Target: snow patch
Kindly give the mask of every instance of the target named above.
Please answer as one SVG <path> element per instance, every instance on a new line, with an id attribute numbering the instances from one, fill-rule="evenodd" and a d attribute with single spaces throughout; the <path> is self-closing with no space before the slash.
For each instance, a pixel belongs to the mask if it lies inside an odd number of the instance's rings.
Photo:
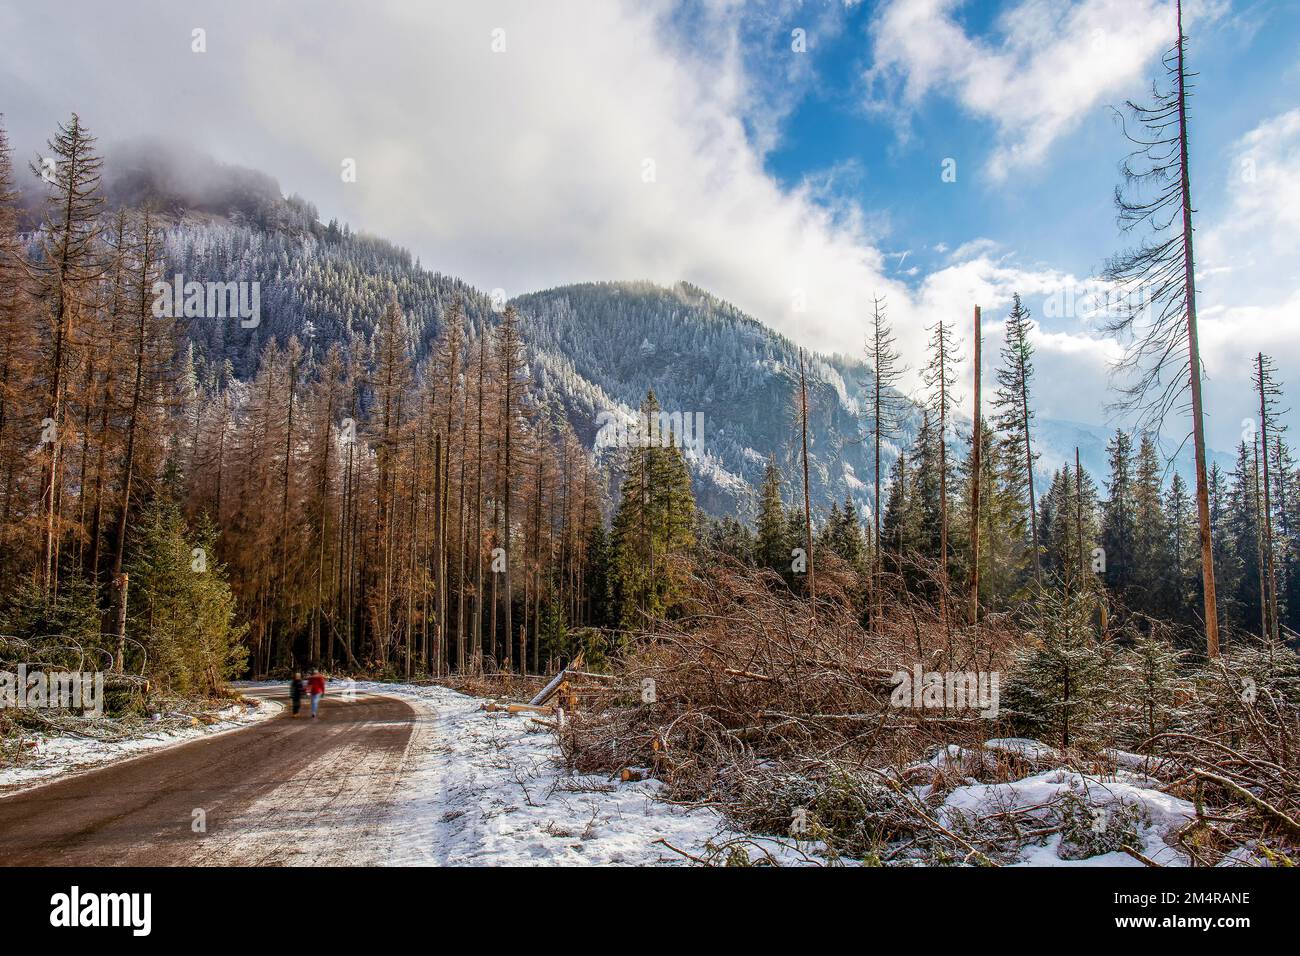
<path id="1" fill-rule="evenodd" d="M 572 775 L 562 767 L 553 735 L 532 717 L 484 712 L 483 701 L 442 687 L 358 682 L 357 691 L 395 696 L 414 706 L 418 715 L 385 839 L 389 844 L 380 855 L 390 865 L 576 865 L 580 866 L 690 864 L 687 858 L 656 841 L 661 839 L 697 857 L 707 851 L 706 844 L 727 829 L 720 816 L 710 809 L 683 809 L 662 801 L 659 781 L 623 782 L 599 775 Z"/>
<path id="2" fill-rule="evenodd" d="M 1195 818 L 1195 808 L 1187 801 L 1159 791 L 1152 777 L 1122 769 L 1104 777 L 1057 768 L 1010 782 L 959 786 L 946 795 L 938 814 L 945 826 L 957 828 L 988 819 L 1014 817 L 1023 825 L 1033 824 L 1051 832 L 1022 846 L 1011 866 L 1143 866 L 1142 862 L 1118 848 L 1122 842 L 1163 866 L 1186 866 L 1187 858 L 1176 846 L 1176 833 Z M 1055 751 L 1035 741 L 1006 739 L 987 742 L 986 748 L 1045 757 Z M 951 746 L 941 749 L 929 762 L 936 767 L 970 768 L 973 753 Z"/>

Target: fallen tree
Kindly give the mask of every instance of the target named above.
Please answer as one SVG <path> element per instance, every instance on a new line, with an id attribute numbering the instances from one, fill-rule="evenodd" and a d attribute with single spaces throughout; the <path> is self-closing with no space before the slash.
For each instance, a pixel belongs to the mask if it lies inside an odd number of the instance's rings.
<path id="1" fill-rule="evenodd" d="M 1188 660 L 1165 643 L 1158 628 L 1071 628 L 1062 620 L 1093 621 L 1089 595 L 1043 596 L 1019 616 L 985 616 L 977 627 L 944 615 L 929 597 L 913 599 L 901 588 L 874 630 L 861 627 L 850 574 L 829 561 L 820 576 L 816 612 L 776 576 L 720 558 L 692 570 L 683 612 L 628 639 L 608 682 L 589 690 L 584 706 L 555 726 L 565 762 L 576 771 L 655 776 L 671 800 L 714 807 L 745 831 L 819 840 L 826 853 L 889 862 L 920 858 L 982 863 L 1011 859 L 1028 842 L 1059 839 L 1067 859 L 1112 851 L 1150 860 L 1150 849 L 1134 844 L 1147 810 L 1121 806 L 1130 819 L 1102 840 L 1088 831 L 1092 780 L 1122 779 L 1145 793 L 1166 792 L 1195 805 L 1170 836 L 1182 862 L 1209 865 L 1246 846 L 1257 858 L 1291 858 L 1300 806 L 1296 760 L 1300 706 L 1293 651 L 1237 640 L 1217 662 Z M 994 717 L 971 708 L 900 706 L 894 689 L 900 672 L 1003 672 L 1009 701 Z M 1082 783 L 1085 799 L 1061 789 L 1045 806 L 1009 807 L 948 824 L 943 802 L 958 787 L 1020 780 L 1055 769 Z M 1060 733 L 1063 740 L 992 746 L 1034 728 Z M 1070 688 L 1070 677 L 1087 658 L 1088 688 Z"/>

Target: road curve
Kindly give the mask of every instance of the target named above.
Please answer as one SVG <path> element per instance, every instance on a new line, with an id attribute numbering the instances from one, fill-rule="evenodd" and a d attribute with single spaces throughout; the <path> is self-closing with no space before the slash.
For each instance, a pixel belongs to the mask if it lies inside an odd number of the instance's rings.
<path id="1" fill-rule="evenodd" d="M 318 720 L 284 713 L 250 727 L 175 746 L 0 798 L 0 866 L 105 866 L 366 864 L 383 861 L 386 820 L 411 740 L 416 713 L 406 702 L 386 696 L 359 695 L 351 703 L 326 695 Z M 252 692 L 282 700 L 283 692 Z"/>

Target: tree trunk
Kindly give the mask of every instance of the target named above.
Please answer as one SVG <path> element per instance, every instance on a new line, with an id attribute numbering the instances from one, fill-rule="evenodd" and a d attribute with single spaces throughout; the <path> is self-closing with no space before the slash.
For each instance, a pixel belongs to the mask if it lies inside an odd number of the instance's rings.
<path id="1" fill-rule="evenodd" d="M 804 351 L 800 348 L 800 399 L 804 509 L 807 570 L 812 613 L 815 619 L 817 599 L 811 518 L 809 475 L 808 438 L 808 407 Z"/>
<path id="2" fill-rule="evenodd" d="M 972 477 L 970 528 L 971 574 L 970 621 L 974 625 L 979 623 L 979 600 L 980 568 L 979 564 L 980 538 L 979 531 L 982 435 L 981 402 L 981 308 L 976 304 L 974 311 L 973 379 L 974 383 L 973 412 Z"/>
<path id="3" fill-rule="evenodd" d="M 124 672 L 125 641 L 128 600 L 128 577 L 127 573 L 122 573 L 115 578 L 118 591 L 115 628 L 116 644 L 116 651 L 114 669 L 119 674 Z"/>
<path id="4" fill-rule="evenodd" d="M 1277 609 L 1276 577 L 1273 536 L 1268 444 L 1268 433 L 1269 416 L 1267 407 L 1265 370 L 1263 364 L 1264 358 L 1262 352 L 1257 354 L 1257 370 L 1260 395 L 1262 466 L 1262 525 L 1265 561 L 1261 566 L 1261 574 L 1266 583 L 1265 597 L 1267 608 L 1265 634 L 1277 641 L 1279 634 L 1279 625 Z"/>
<path id="5" fill-rule="evenodd" d="M 1182 31 L 1182 1 L 1177 2 L 1178 44 L 1177 62 L 1179 137 L 1181 175 L 1184 263 L 1190 380 L 1197 490 L 1197 501 L 1202 570 L 1204 611 L 1208 658 L 1219 657 L 1219 628 L 1211 527 L 1209 508 L 1201 376 L 1195 295 L 1195 277 L 1186 103 L 1185 38 Z"/>

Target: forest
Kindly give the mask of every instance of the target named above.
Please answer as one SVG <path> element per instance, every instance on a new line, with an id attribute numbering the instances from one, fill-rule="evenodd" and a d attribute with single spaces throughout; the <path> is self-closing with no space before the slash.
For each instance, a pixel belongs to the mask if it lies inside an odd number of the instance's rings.
<path id="1" fill-rule="evenodd" d="M 978 552 L 978 608 L 988 615 L 1012 612 L 1044 588 L 1083 588 L 1104 595 L 1115 628 L 1137 619 L 1158 623 L 1185 650 L 1201 646 L 1203 601 L 1194 492 L 1162 458 L 1150 432 L 1115 431 L 1105 476 L 1066 466 L 1043 482 L 1033 449 L 1033 319 L 1018 297 L 1006 318 L 988 421 L 981 420 L 978 461 L 969 424 L 949 398 L 966 361 L 947 322 L 933 329 L 926 396 L 901 396 L 885 302 L 867 320 L 867 391 L 879 398 L 861 425 L 866 442 L 895 440 L 907 415 L 921 417 L 916 436 L 878 476 L 879 514 L 863 515 L 850 497 L 804 515 L 802 486 L 771 459 L 751 513 L 716 519 L 696 510 L 685 460 L 675 448 L 624 448 L 603 473 L 560 409 L 542 404 L 522 353 L 528 318 L 437 276 L 422 289 L 386 262 L 388 248 L 361 246 L 371 262 L 326 262 L 337 303 L 311 301 L 318 327 L 272 336 L 251 353 L 228 325 L 154 316 L 154 284 L 174 274 L 209 275 L 203 259 L 293 268 L 282 238 L 240 226 L 202 234 L 151 208 L 105 210 L 93 138 L 75 116 L 50 143 L 59 161 L 39 231 L 22 232 L 12 161 L 5 151 L 5 287 L 0 438 L 4 453 L 6 630 L 16 635 L 67 632 L 120 656 L 136 632 L 148 632 L 156 665 L 175 659 L 180 684 L 213 690 L 222 676 L 325 663 L 409 676 L 479 668 L 544 672 L 585 642 L 607 651 L 675 603 L 674 561 L 707 562 L 718 553 L 776 573 L 797 593 L 831 555 L 860 575 L 853 599 L 868 626 L 899 590 L 937 601 L 956 581 L 968 589 Z M 1278 419 L 1282 385 L 1268 356 L 1260 354 L 1254 370 L 1261 415 L 1241 440 L 1232 472 L 1206 471 L 1220 628 L 1276 640 L 1300 627 L 1300 476 Z M 202 642 L 214 658 L 182 664 L 186 637 L 159 632 L 153 591 L 209 606 L 226 623 Z M 350 300 L 378 310 L 370 328 L 348 321 Z M 139 599 L 118 615 L 122 574 Z M 795 572 L 791 552 L 801 546 L 815 570 Z M 972 535 L 973 486 L 983 489 Z M 326 245 L 339 226 L 317 227 Z M 651 392 L 641 413 L 660 413 Z"/>
<path id="2" fill-rule="evenodd" d="M 390 680 L 549 676 L 576 662 L 605 691 L 556 733 L 575 768 L 651 767 L 685 799 L 712 799 L 753 830 L 782 830 L 793 805 L 812 805 L 823 842 L 857 858 L 897 853 L 900 832 L 969 861 L 996 862 L 1005 852 L 1007 832 L 923 825 L 895 782 L 849 780 L 848 766 L 906 767 L 935 746 L 969 747 L 990 736 L 1030 737 L 1086 763 L 1109 751 L 1133 755 L 1209 811 L 1181 845 L 1193 861 L 1213 863 L 1246 845 L 1268 860 L 1293 859 L 1300 797 L 1296 723 L 1300 694 L 1300 470 L 1286 439 L 1284 382 L 1267 354 L 1254 358 L 1258 419 L 1245 424 L 1231 472 L 1207 464 L 1196 335 L 1191 179 L 1187 166 L 1183 36 L 1167 57 L 1170 86 L 1148 104 L 1129 104 L 1131 145 L 1123 180 L 1156 186 L 1156 193 L 1120 188 L 1119 218 L 1139 244 L 1108 264 L 1108 279 L 1145 306 L 1116 314 L 1130 385 L 1119 396 L 1132 424 L 1115 430 L 1104 475 L 1073 465 L 1042 475 L 1035 450 L 1034 315 L 1016 295 L 993 357 L 996 391 L 982 402 L 981 308 L 932 327 L 920 394 L 901 393 L 902 365 L 883 298 L 863 317 L 866 407 L 856 427 L 874 465 L 869 514 L 850 497 L 822 508 L 810 492 L 810 391 L 803 350 L 787 375 L 793 402 L 780 425 L 795 453 L 783 471 L 773 447 L 756 501 L 723 518 L 696 507 L 691 461 L 675 440 L 632 440 L 603 459 L 540 383 L 553 372 L 528 361 L 528 302 L 501 302 L 415 264 L 400 249 L 317 218 L 306 201 L 274 198 L 215 228 L 145 190 L 109 193 L 95 133 L 74 113 L 51 134 L 47 164 L 19 171 L 0 129 L 0 619 L 5 659 L 92 660 L 175 695 L 216 696 L 230 679 L 281 677 L 304 667 Z M 178 276 L 254 282 L 269 271 L 310 321 L 299 327 L 158 314 L 158 291 Z M 992 724 L 947 706 L 935 721 L 879 710 L 882 679 L 910 667 L 1002 674 L 1003 708 Z M 1191 486 L 1161 456 L 1157 438 L 1170 423 L 1185 430 L 1197 453 Z M 1140 857 L 1123 822 L 1097 837 Z M 649 424 L 666 412 L 650 387 L 638 413 Z M 627 697 L 647 679 L 656 689 L 652 702 Z M 919 419 L 919 431 L 903 444 L 903 422 Z M 290 237 L 319 254 L 295 258 Z"/>

